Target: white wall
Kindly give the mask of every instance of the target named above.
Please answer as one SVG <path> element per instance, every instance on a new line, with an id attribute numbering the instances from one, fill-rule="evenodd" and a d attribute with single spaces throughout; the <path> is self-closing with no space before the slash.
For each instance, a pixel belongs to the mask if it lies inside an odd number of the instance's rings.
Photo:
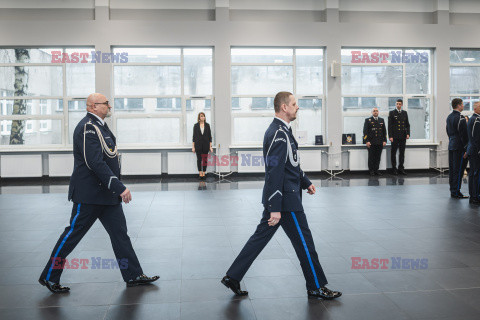
<path id="1" fill-rule="evenodd" d="M 242 1 L 238 0 L 222 1 L 139 1 L 110 0 L 112 8 L 105 6 L 109 2 L 96 0 L 94 10 L 96 20 L 84 20 L 26 19 L 22 9 L 10 9 L 9 14 L 12 19 L 0 21 L 0 46 L 66 46 L 93 45 L 97 50 L 108 51 L 111 46 L 214 46 L 214 85 L 217 156 L 230 154 L 231 134 L 230 89 L 230 66 L 229 47 L 234 46 L 322 46 L 326 48 L 327 74 L 332 60 L 340 61 L 340 50 L 342 46 L 371 47 L 413 47 L 432 48 L 436 51 L 434 73 L 435 85 L 433 113 L 433 142 L 440 143 L 440 148 L 445 149 L 447 144 L 444 122 L 449 112 L 449 53 L 450 47 L 469 48 L 480 48 L 480 25 L 474 23 L 480 19 L 479 1 L 468 0 L 448 1 L 443 0 L 403 1 L 304 0 L 297 2 L 299 10 L 324 10 L 324 22 L 316 21 L 314 16 L 310 18 L 286 20 L 284 14 L 263 22 L 260 14 L 256 21 L 229 20 L 230 10 L 264 10 L 273 7 L 273 1 Z M 187 9 L 185 14 L 190 14 L 190 9 L 207 10 L 215 8 L 215 21 L 183 21 L 145 20 L 110 20 L 109 9 L 141 9 L 158 8 L 173 9 L 169 5 L 179 9 Z M 325 144 L 330 144 L 329 153 L 341 155 L 341 144 L 342 120 L 340 78 L 327 77 L 326 120 Z M 395 17 L 403 13 L 403 19 L 395 18 L 396 23 L 375 23 L 375 13 L 363 22 L 340 22 L 341 11 L 349 12 L 364 9 L 368 10 L 380 9 L 383 20 L 390 10 Z M 35 9 L 41 2 L 43 7 L 64 8 L 62 17 L 75 16 L 75 8 L 89 8 L 91 1 L 59 1 L 50 0 L 40 2 L 34 1 L 22 2 Z M 99 64 L 96 69 L 96 90 L 111 95 L 111 66 Z M 19 1 L 0 1 L 0 8 L 26 8 Z M 276 1 L 275 11 L 292 10 L 292 1 Z M 410 16 L 407 11 L 433 15 L 428 21 Z M 473 14 L 476 19 L 462 20 L 462 12 L 468 12 L 469 18 Z M 451 21 L 461 21 L 470 25 L 454 25 Z M 449 20 L 454 11 L 455 19 Z M 14 19 L 16 13 L 19 18 Z"/>

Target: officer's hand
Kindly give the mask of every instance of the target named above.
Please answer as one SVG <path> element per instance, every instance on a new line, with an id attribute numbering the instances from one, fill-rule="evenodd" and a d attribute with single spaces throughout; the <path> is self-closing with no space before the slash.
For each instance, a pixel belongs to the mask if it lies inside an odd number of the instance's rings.
<path id="1" fill-rule="evenodd" d="M 367 148 L 369 148 L 371 145 L 371 143 L 369 142 L 366 143 Z"/>
<path id="2" fill-rule="evenodd" d="M 214 153 L 213 152 L 213 147 L 210 147 L 210 152 Z"/>
<path id="3" fill-rule="evenodd" d="M 307 192 L 308 193 L 311 195 L 315 194 L 316 190 L 315 186 L 312 184 L 308 187 Z"/>
<path id="4" fill-rule="evenodd" d="M 389 138 L 390 142 L 393 142 L 393 138 Z"/>
<path id="5" fill-rule="evenodd" d="M 127 187 L 125 190 L 120 196 L 122 199 L 126 204 L 130 202 L 132 200 L 132 196 L 130 191 Z"/>
<path id="6" fill-rule="evenodd" d="M 407 134 L 406 139 L 409 139 L 410 135 L 408 135 Z"/>
<path id="7" fill-rule="evenodd" d="M 281 218 L 281 213 L 279 212 L 271 212 L 270 219 L 268 221 L 268 225 L 270 226 L 274 226 L 278 223 Z"/>
<path id="8" fill-rule="evenodd" d="M 194 154 L 195 152 L 195 148 L 193 146 L 192 151 Z"/>
<path id="9" fill-rule="evenodd" d="M 464 159 L 467 159 L 467 153 L 465 152 L 463 156 Z"/>
<path id="10" fill-rule="evenodd" d="M 383 146 L 386 146 L 386 142 L 383 142 Z"/>

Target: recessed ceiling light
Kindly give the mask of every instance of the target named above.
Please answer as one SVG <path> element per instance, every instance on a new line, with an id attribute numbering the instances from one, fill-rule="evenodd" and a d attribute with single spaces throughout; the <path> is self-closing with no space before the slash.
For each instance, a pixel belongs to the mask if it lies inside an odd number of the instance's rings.
<path id="1" fill-rule="evenodd" d="M 477 59 L 473 58 L 465 58 L 462 60 L 469 62 L 475 61 Z"/>

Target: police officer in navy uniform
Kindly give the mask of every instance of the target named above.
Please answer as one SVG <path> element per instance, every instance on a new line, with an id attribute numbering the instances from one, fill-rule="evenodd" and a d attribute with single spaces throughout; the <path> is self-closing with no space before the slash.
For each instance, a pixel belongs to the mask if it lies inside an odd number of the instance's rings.
<path id="1" fill-rule="evenodd" d="M 464 107 L 462 99 L 454 98 L 451 103 L 453 111 L 448 115 L 446 122 L 446 130 L 449 137 L 449 143 L 448 147 L 449 153 L 449 180 L 451 197 L 461 199 L 469 197 L 464 195 L 463 195 L 460 190 L 461 189 L 462 177 L 468 161 L 466 152 L 468 143 L 467 122 L 465 118 L 461 113 L 463 111 Z"/>
<path id="2" fill-rule="evenodd" d="M 469 201 L 471 204 L 480 205 L 480 197 L 479 199 L 480 187 L 479 175 L 480 171 L 480 154 L 479 156 L 480 148 L 480 102 L 476 102 L 474 105 L 474 113 L 470 119 L 469 119 L 467 127 L 468 139 L 467 153 L 470 164 L 470 169 L 468 175 L 468 180 L 469 192 L 470 196 Z"/>
<path id="3" fill-rule="evenodd" d="M 274 99 L 275 117 L 265 133 L 263 145 L 263 154 L 265 161 L 265 182 L 262 201 L 264 207 L 263 216 L 255 232 L 250 238 L 221 281 L 226 286 L 238 295 L 248 295 L 247 291 L 240 290 L 240 282 L 251 265 L 273 236 L 280 225 L 289 238 L 293 245 L 300 263 L 306 282 L 307 293 L 309 297 L 314 298 L 333 299 L 341 296 L 340 292 L 332 291 L 325 287 L 327 281 L 316 252 L 312 237 L 302 205 L 302 189 L 307 189 L 312 196 L 315 192 L 315 187 L 301 170 L 299 158 L 297 151 L 298 145 L 292 133 L 290 122 L 296 119 L 298 108 L 294 95 L 288 92 L 279 92 Z"/>
<path id="4" fill-rule="evenodd" d="M 389 139 L 391 142 L 391 155 L 392 171 L 395 175 L 399 173 L 405 175 L 406 173 L 404 169 L 404 157 L 405 153 L 406 141 L 410 136 L 410 126 L 407 111 L 402 110 L 403 102 L 402 98 L 396 101 L 396 106 L 395 110 L 390 111 L 388 119 L 388 131 Z M 398 149 L 399 151 L 399 159 L 398 172 L 397 169 L 396 155 Z"/>
<path id="5" fill-rule="evenodd" d="M 364 138 L 363 139 L 368 149 L 368 166 L 370 175 L 382 175 L 379 171 L 379 166 L 381 159 L 381 155 L 383 148 L 386 144 L 387 140 L 386 135 L 387 133 L 385 123 L 383 118 L 378 117 L 379 113 L 378 108 L 374 107 L 372 110 L 372 117 L 365 119 L 363 131 Z"/>
<path id="6" fill-rule="evenodd" d="M 62 293 L 69 292 L 69 288 L 60 285 L 60 278 L 63 270 L 62 266 L 66 258 L 73 250 L 97 219 L 103 224 L 110 237 L 115 256 L 122 265 L 119 269 L 127 286 L 133 286 L 150 283 L 157 280 L 159 276 L 149 277 L 144 275 L 127 233 L 126 221 L 121 202 L 129 203 L 132 199 L 131 193 L 120 180 L 120 164 L 116 144 L 116 139 L 104 121 L 105 117 L 109 116 L 111 107 L 105 96 L 94 92 L 87 99 L 87 114 L 76 127 L 73 136 L 74 169 L 70 181 L 68 199 L 73 201 L 73 207 L 70 220 L 70 224 L 59 238 L 45 267 L 38 282 L 54 293 Z"/>

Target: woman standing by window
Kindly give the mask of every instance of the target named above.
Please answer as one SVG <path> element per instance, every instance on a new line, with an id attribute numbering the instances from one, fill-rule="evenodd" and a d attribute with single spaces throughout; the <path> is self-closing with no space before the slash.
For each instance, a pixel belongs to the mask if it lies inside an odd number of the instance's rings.
<path id="1" fill-rule="evenodd" d="M 213 152 L 212 143 L 212 138 L 211 134 L 210 125 L 206 121 L 205 113 L 200 112 L 197 118 L 197 122 L 194 126 L 193 131 L 193 135 L 192 152 L 196 153 L 197 159 L 197 166 L 199 173 L 199 179 L 205 179 L 205 173 L 207 169 L 207 163 L 208 151 Z"/>

